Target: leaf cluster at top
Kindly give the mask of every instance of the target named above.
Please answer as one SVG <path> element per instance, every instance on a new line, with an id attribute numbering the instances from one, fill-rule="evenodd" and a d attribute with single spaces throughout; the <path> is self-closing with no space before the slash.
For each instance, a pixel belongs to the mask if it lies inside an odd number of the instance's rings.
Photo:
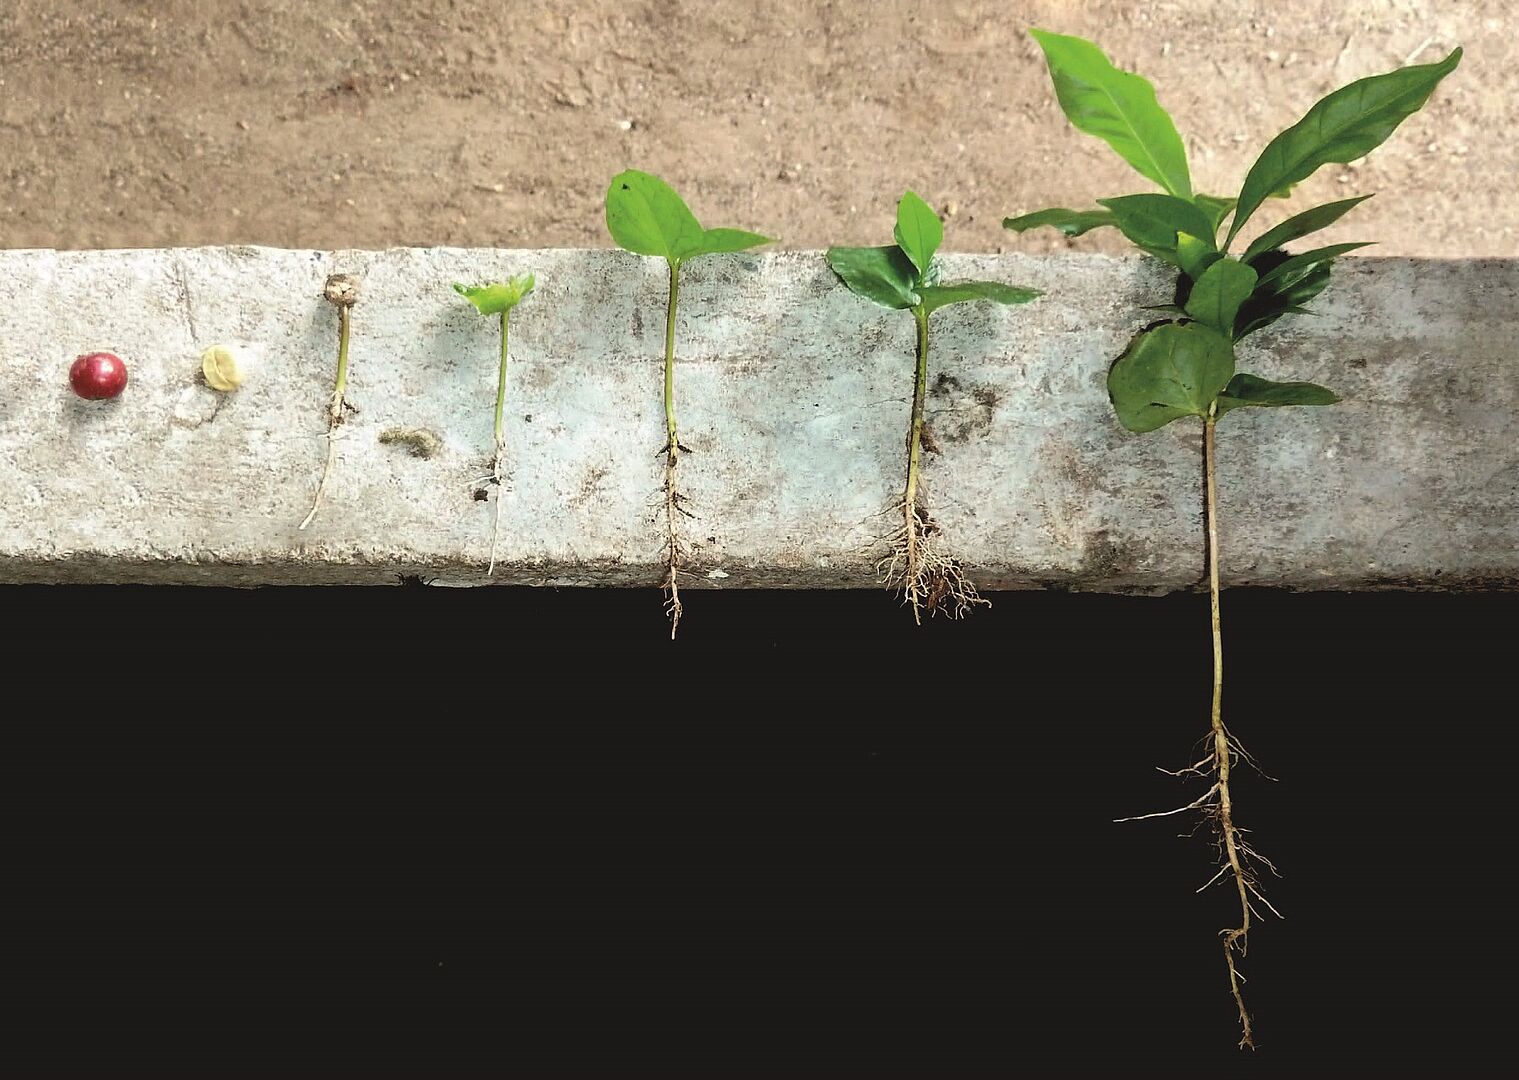
<path id="1" fill-rule="evenodd" d="M 1350 198 L 1311 208 L 1258 235 L 1237 257 L 1228 251 L 1249 219 L 1268 198 L 1290 196 L 1293 187 L 1325 164 L 1349 162 L 1368 154 L 1426 102 L 1436 87 L 1461 61 L 1459 47 L 1437 63 L 1412 66 L 1365 78 L 1330 93 L 1267 145 L 1249 170 L 1237 197 L 1194 193 L 1182 140 L 1147 79 L 1116 68 L 1098 46 L 1079 38 L 1037 30 L 1032 32 L 1045 54 L 1060 105 L 1075 128 L 1103 139 L 1127 162 L 1164 191 L 1097 200 L 1101 210 L 1050 208 L 1003 221 L 1014 232 L 1050 226 L 1073 238 L 1100 227 L 1116 227 L 1141 250 L 1178 268 L 1176 303 L 1161 308 L 1180 319 L 1140 334 L 1110 372 L 1109 389 L 1121 421 L 1135 431 L 1149 431 L 1183 415 L 1216 416 L 1242 406 L 1323 405 L 1338 400 L 1330 391 L 1305 383 L 1277 383 L 1234 372 L 1234 343 L 1286 315 L 1308 313 L 1305 305 L 1326 288 L 1334 259 L 1365 244 L 1334 244 L 1290 255 L 1284 246 L 1329 226 L 1368 196 Z"/>
<path id="2" fill-rule="evenodd" d="M 989 281 L 975 281 L 941 284 L 935 257 L 944 237 L 941 220 L 921 197 L 909 190 L 898 201 L 894 244 L 880 247 L 833 247 L 826 254 L 827 263 L 850 290 L 888 309 L 911 310 L 922 316 L 949 305 L 979 300 L 988 300 L 1007 305 L 1027 302 L 1039 296 L 1038 291 Z"/>

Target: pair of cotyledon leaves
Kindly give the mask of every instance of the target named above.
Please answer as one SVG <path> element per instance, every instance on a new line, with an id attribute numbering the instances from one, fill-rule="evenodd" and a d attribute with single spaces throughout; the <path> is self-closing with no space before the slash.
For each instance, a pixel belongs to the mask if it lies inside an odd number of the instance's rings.
<path id="1" fill-rule="evenodd" d="M 827 254 L 830 264 L 850 289 L 889 308 L 921 308 L 925 313 L 950 304 L 980 299 L 1009 304 L 1031 301 L 1039 293 L 994 282 L 967 282 L 940 286 L 933 261 L 943 236 L 942 223 L 922 199 L 909 191 L 898 204 L 897 245 L 878 248 L 834 248 Z M 659 178 L 637 170 L 627 170 L 613 178 L 606 198 L 606 220 L 611 235 L 621 247 L 637 254 L 664 258 L 672 266 L 701 255 L 741 251 L 772 242 L 768 237 L 745 230 L 703 227 L 678 194 Z M 484 315 L 500 314 L 512 309 L 534 289 L 534 276 L 527 274 L 484 286 L 453 286 Z"/>
<path id="2" fill-rule="evenodd" d="M 639 255 L 663 257 L 675 269 L 684 261 L 701 255 L 741 251 L 772 242 L 768 237 L 741 229 L 704 229 L 678 194 L 659 178 L 636 170 L 627 170 L 613 178 L 606 199 L 606 220 L 610 233 L 620 246 Z M 457 291 L 471 301 L 482 314 L 499 314 L 511 309 L 533 290 L 532 275 L 520 275 L 502 283 L 473 287 L 454 285 Z"/>
<path id="3" fill-rule="evenodd" d="M 477 286 L 468 286 L 457 283 L 453 286 L 456 292 L 470 301 L 481 315 L 501 315 L 510 311 L 529 295 L 535 289 L 535 278 L 532 273 L 510 276 L 507 281 Z"/>
<path id="4" fill-rule="evenodd" d="M 1236 258 L 1227 251 L 1249 218 L 1270 197 L 1284 196 L 1324 164 L 1349 162 L 1368 154 L 1426 102 L 1438 84 L 1461 60 L 1459 47 L 1438 63 L 1408 67 L 1353 82 L 1318 101 L 1301 120 L 1272 140 L 1250 169 L 1236 199 L 1193 193 L 1183 142 L 1147 79 L 1115 68 L 1099 48 L 1083 39 L 1036 30 L 1032 33 L 1045 53 L 1060 105 L 1075 128 L 1103 139 L 1127 162 L 1166 191 L 1099 200 L 1100 210 L 1049 209 L 1005 220 L 1006 227 L 1018 231 L 1051 226 L 1073 237 L 1103 226 L 1115 226 L 1140 249 L 1179 268 L 1178 303 L 1161 309 L 1191 321 L 1165 324 L 1140 335 L 1110 371 L 1109 390 L 1121 421 L 1133 431 L 1149 431 L 1184 415 L 1220 415 L 1240 406 L 1325 405 L 1338 400 L 1331 391 L 1306 383 L 1277 383 L 1234 372 L 1233 342 L 1287 314 L 1306 314 L 1304 305 L 1327 286 L 1333 259 L 1364 244 L 1336 244 L 1290 256 L 1282 246 L 1330 225 L 1369 195 L 1333 202 L 1299 213 L 1261 235 Z M 1222 246 L 1217 234 L 1232 213 Z"/>

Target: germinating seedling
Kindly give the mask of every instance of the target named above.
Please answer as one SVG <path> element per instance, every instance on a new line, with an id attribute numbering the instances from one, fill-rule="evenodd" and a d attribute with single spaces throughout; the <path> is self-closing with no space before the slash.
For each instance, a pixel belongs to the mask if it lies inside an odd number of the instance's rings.
<path id="1" fill-rule="evenodd" d="M 1215 431 L 1219 419 L 1237 408 L 1334 404 L 1335 393 L 1307 382 L 1277 382 L 1236 371 L 1235 343 L 1287 314 L 1308 314 L 1304 306 L 1326 287 L 1335 258 L 1364 244 L 1336 244 L 1290 255 L 1283 246 L 1326 227 L 1368 196 L 1344 199 L 1307 210 L 1262 233 L 1237 254 L 1229 252 L 1245 225 L 1268 198 L 1283 197 L 1325 163 L 1349 163 L 1368 154 L 1426 102 L 1440 81 L 1460 63 L 1460 48 L 1438 63 L 1408 67 L 1354 82 L 1328 95 L 1268 144 L 1249 171 L 1235 199 L 1194 193 L 1182 141 L 1148 80 L 1116 69 L 1098 47 L 1079 38 L 1034 30 L 1048 62 L 1060 104 L 1075 128 L 1100 137 L 1163 191 L 1101 200 L 1099 210 L 1048 209 L 1005 221 L 1015 231 L 1050 225 L 1073 237 L 1102 226 L 1116 226 L 1135 246 L 1179 270 L 1174 303 L 1157 308 L 1170 317 L 1141 331 L 1109 370 L 1108 387 L 1117 418 L 1131 432 L 1149 432 L 1185 416 L 1200 420 L 1203 430 L 1204 492 L 1214 665 L 1210 728 L 1205 756 L 1175 774 L 1211 785 L 1191 804 L 1147 818 L 1200 810 L 1215 824 L 1220 867 L 1209 883 L 1232 881 L 1240 903 L 1240 924 L 1221 932 L 1244 1047 L 1254 1046 L 1251 1020 L 1242 998 L 1237 958 L 1243 957 L 1257 902 L 1276 912 L 1260 893 L 1257 868 L 1276 869 L 1252 848 L 1235 821 L 1230 785 L 1232 766 L 1251 760 L 1221 720 L 1222 646 L 1220 623 Z"/>
<path id="2" fill-rule="evenodd" d="M 500 354 L 494 415 L 494 451 L 492 467 L 492 482 L 496 489 L 496 504 L 494 514 L 488 576 L 493 574 L 499 538 L 503 495 L 503 466 L 505 453 L 504 410 L 506 398 L 510 320 L 511 311 L 531 293 L 535 286 L 535 278 L 531 273 L 512 276 L 503 282 L 477 286 L 454 285 L 454 290 L 471 302 L 481 315 L 498 317 L 500 325 Z"/>
<path id="3" fill-rule="evenodd" d="M 680 268 L 686 261 L 703 255 L 737 252 L 773 242 L 763 235 L 735 229 L 704 229 L 678 194 L 658 177 L 630 169 L 613 178 L 606 197 L 606 221 L 610 233 L 619 246 L 635 254 L 665 258 L 670 273 L 665 330 L 664 371 L 664 403 L 666 443 L 659 453 L 665 457 L 663 500 L 666 523 L 667 572 L 664 583 L 673 639 L 684 611 L 678 592 L 685 554 L 679 531 L 679 517 L 690 516 L 677 485 L 677 468 L 681 454 L 692 452 L 678 440 L 674 392 L 675 338 Z"/>
<path id="4" fill-rule="evenodd" d="M 881 565 L 887 585 L 900 590 L 919 624 L 925 608 L 931 615 L 941 610 L 956 618 L 979 604 L 986 604 L 957 561 L 942 550 L 939 527 L 930 513 L 920 475 L 929 348 L 929 317 L 934 310 L 954 304 L 983 300 L 1009 305 L 1028 302 L 1040 294 L 1035 290 L 986 281 L 941 284 L 935 255 L 944 235 L 940 219 L 919 196 L 908 190 L 897 203 L 896 244 L 880 247 L 829 249 L 826 257 L 830 266 L 849 290 L 883 307 L 912 312 L 918 333 L 911 413 L 906 441 L 906 480 L 901 500 L 893 508 L 903 519 L 890 538 L 891 549 Z"/>
<path id="5" fill-rule="evenodd" d="M 320 507 L 327 484 L 336 461 L 336 443 L 339 428 L 348 412 L 354 410 L 345 397 L 348 378 L 351 311 L 359 299 L 358 281 L 349 274 L 333 274 L 326 280 L 323 297 L 339 310 L 339 342 L 336 378 L 327 413 L 327 456 L 311 508 L 299 527 L 300 531 L 306 529 L 314 519 Z"/>

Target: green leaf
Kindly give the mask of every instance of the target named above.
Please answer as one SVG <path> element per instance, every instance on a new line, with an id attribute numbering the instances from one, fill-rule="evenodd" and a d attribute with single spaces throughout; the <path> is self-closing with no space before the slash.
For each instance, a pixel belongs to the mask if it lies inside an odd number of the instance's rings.
<path id="1" fill-rule="evenodd" d="M 1305 274 L 1279 291 L 1273 291 L 1271 286 L 1262 287 L 1259 282 L 1255 291 L 1237 316 L 1234 336 L 1236 341 L 1274 322 L 1285 314 L 1313 314 L 1302 307 L 1324 290 L 1330 279 L 1332 261 L 1317 264 Z"/>
<path id="2" fill-rule="evenodd" d="M 1104 140 L 1135 169 L 1173 195 L 1190 199 L 1191 187 L 1184 146 L 1169 114 L 1159 105 L 1152 84 L 1140 76 L 1116 69 L 1099 47 L 1084 39 L 1035 29 L 1030 32 L 1044 51 L 1060 105 L 1075 128 Z"/>
<path id="3" fill-rule="evenodd" d="M 837 247 L 827 250 L 826 257 L 829 266 L 851 291 L 882 306 L 893 309 L 907 309 L 915 306 L 921 301 L 916 289 L 919 276 L 913 263 L 897 245 L 880 247 L 851 248 Z"/>
<path id="4" fill-rule="evenodd" d="M 1105 210 L 1092 210 L 1082 211 L 1060 208 L 1050 208 L 1017 217 L 1011 217 L 1003 219 L 1003 227 L 1019 233 L 1038 227 L 1054 227 L 1068 237 L 1077 237 L 1097 228 L 1116 225 L 1112 212 Z"/>
<path id="5" fill-rule="evenodd" d="M 606 197 L 606 222 L 613 239 L 623 248 L 636 254 L 662 257 L 673 264 L 695 256 L 744 250 L 771 241 L 762 235 L 735 229 L 704 229 L 677 193 L 659 178 L 636 170 L 627 170 L 613 178 Z"/>
<path id="6" fill-rule="evenodd" d="M 897 244 L 912 262 L 920 274 L 928 271 L 934 255 L 943 240 L 943 228 L 940 219 L 921 197 L 909 190 L 899 200 L 897 208 L 897 219 L 894 234 Z"/>
<path id="7" fill-rule="evenodd" d="M 987 281 L 969 281 L 946 285 L 924 286 L 919 288 L 920 302 L 926 314 L 952 304 L 981 300 L 986 300 L 1005 305 L 1021 304 L 1035 299 L 1042 294 L 1037 290 Z"/>
<path id="8" fill-rule="evenodd" d="M 1218 399 L 1217 415 L 1221 416 L 1232 409 L 1243 407 L 1324 406 L 1337 403 L 1340 399 L 1335 393 L 1321 386 L 1306 382 L 1276 382 L 1240 372 L 1235 375 Z"/>
<path id="9" fill-rule="evenodd" d="M 1315 207 L 1289 218 L 1260 236 L 1248 246 L 1242 258 L 1246 262 L 1250 262 L 1260 255 L 1279 248 L 1292 241 L 1327 227 L 1332 224 L 1352 208 L 1373 196 L 1368 194 Z"/>
<path id="10" fill-rule="evenodd" d="M 1212 244 L 1187 232 L 1180 232 L 1177 236 L 1177 262 L 1186 275 L 1195 281 L 1214 263 L 1223 258 L 1222 254 L 1216 251 Z"/>
<path id="11" fill-rule="evenodd" d="M 1259 281 L 1260 287 L 1273 286 L 1279 291 L 1318 264 L 1327 262 L 1349 251 L 1372 245 L 1368 242 L 1337 244 L 1291 256 L 1261 275 Z"/>
<path id="12" fill-rule="evenodd" d="M 1231 197 L 1222 197 L 1203 194 L 1193 196 L 1193 201 L 1212 219 L 1214 230 L 1213 236 L 1224 219 L 1236 205 L 1237 200 Z"/>
<path id="13" fill-rule="evenodd" d="M 755 233 L 737 229 L 720 228 L 703 231 L 700 237 L 693 243 L 687 244 L 680 252 L 678 257 L 682 260 L 703 255 L 743 251 L 753 247 L 774 242 L 771 238 Z"/>
<path id="14" fill-rule="evenodd" d="M 1100 204 L 1112 211 L 1118 226 L 1125 236 L 1143 250 L 1174 265 L 1181 265 L 1178 250 L 1178 234 L 1183 232 L 1210 242 L 1214 230 L 1208 216 L 1191 201 L 1167 195 L 1142 194 L 1098 200 Z"/>
<path id="15" fill-rule="evenodd" d="M 679 195 L 663 181 L 649 174 L 629 169 L 613 178 L 606 197 L 606 222 L 611 236 L 623 249 L 641 255 L 662 257 L 676 262 L 687 247 L 700 242 L 704 230 Z"/>
<path id="16" fill-rule="evenodd" d="M 1257 274 L 1254 269 L 1233 259 L 1222 258 L 1211 265 L 1196 281 L 1185 306 L 1189 317 L 1231 338 L 1237 312 L 1256 286 Z"/>
<path id="17" fill-rule="evenodd" d="M 453 285 L 454 290 L 470 301 L 481 315 L 498 315 L 511 310 L 531 293 L 535 287 L 535 279 L 533 273 L 512 276 L 507 281 L 480 286 L 467 286 L 457 283 Z"/>
<path id="18" fill-rule="evenodd" d="M 1139 334 L 1108 372 L 1108 391 L 1121 424 L 1132 432 L 1148 432 L 1179 418 L 1190 415 L 1206 417 L 1210 406 L 1234 374 L 1234 351 L 1228 338 L 1200 324 L 1167 323 Z"/>
<path id="19" fill-rule="evenodd" d="M 1424 105 L 1440 81 L 1458 65 L 1463 51 L 1458 47 L 1439 63 L 1408 67 L 1354 82 L 1324 97 L 1307 112 L 1302 119 L 1270 142 L 1247 174 L 1227 239 L 1230 244 L 1244 223 L 1270 194 L 1303 180 L 1326 163 L 1347 163 L 1364 156 L 1388 138 L 1401 122 Z"/>

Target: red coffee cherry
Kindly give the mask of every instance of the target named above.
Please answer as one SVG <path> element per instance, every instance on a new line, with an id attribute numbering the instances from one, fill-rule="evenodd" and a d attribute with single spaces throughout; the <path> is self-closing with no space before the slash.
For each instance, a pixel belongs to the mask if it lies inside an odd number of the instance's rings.
<path id="1" fill-rule="evenodd" d="M 79 356 L 72 364 L 69 375 L 71 387 L 76 395 L 87 400 L 100 400 L 113 398 L 119 395 L 127 385 L 128 375 L 125 363 L 117 356 L 108 352 L 97 352 Z"/>

